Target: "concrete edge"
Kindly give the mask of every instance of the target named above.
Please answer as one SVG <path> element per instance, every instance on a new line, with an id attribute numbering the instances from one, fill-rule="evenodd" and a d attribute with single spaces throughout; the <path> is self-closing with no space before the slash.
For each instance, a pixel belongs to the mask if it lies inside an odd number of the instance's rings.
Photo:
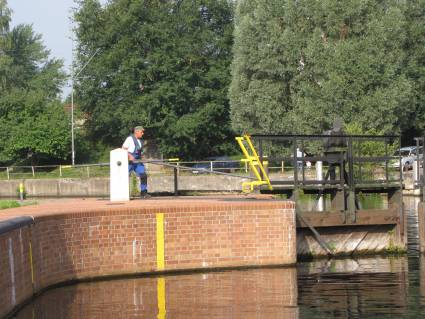
<path id="1" fill-rule="evenodd" d="M 17 223 L 13 228 L 7 228 L 2 232 L 0 226 L 0 235 L 1 233 L 43 220 L 50 219 L 54 219 L 67 217 L 84 216 L 88 217 L 95 216 L 102 214 L 119 214 L 125 212 L 151 211 L 169 213 L 183 213 L 192 211 L 195 209 L 204 210 L 208 208 L 206 211 L 217 212 L 231 210 L 266 210 L 271 208 L 275 209 L 288 210 L 295 209 L 295 202 L 290 200 L 258 199 L 255 198 L 250 200 L 218 200 L 213 202 L 203 201 L 202 198 L 199 202 L 195 201 L 189 203 L 176 201 L 174 206 L 170 206 L 169 204 L 162 201 L 157 202 L 154 200 L 146 200 L 146 206 L 127 206 L 125 202 L 113 202 L 105 201 L 105 206 L 80 209 L 81 208 L 73 209 L 71 206 L 64 209 L 47 208 L 38 206 L 36 212 L 34 206 L 27 206 L 31 211 L 22 210 L 22 214 L 33 214 L 29 216 L 12 217 L 1 222 L 11 222 L 19 218 L 29 219 L 27 223 Z M 14 215 L 19 215 L 19 211 L 22 207 L 18 208 L 12 208 Z"/>
<path id="2" fill-rule="evenodd" d="M 4 221 L 0 221 L 0 235 L 4 234 L 11 231 L 18 229 L 22 227 L 34 224 L 34 217 L 32 216 L 20 216 L 18 217 L 14 217 L 10 219 Z"/>

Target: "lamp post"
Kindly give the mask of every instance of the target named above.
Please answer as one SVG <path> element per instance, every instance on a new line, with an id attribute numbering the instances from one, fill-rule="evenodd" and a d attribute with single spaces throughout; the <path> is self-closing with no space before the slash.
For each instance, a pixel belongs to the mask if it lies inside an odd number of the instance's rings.
<path id="1" fill-rule="evenodd" d="M 80 74 L 86 67 L 91 61 L 98 52 L 99 52 L 100 48 L 99 48 L 92 54 L 87 62 L 80 68 L 76 74 L 74 74 L 74 42 L 72 38 L 72 56 L 71 77 L 71 137 L 72 159 L 72 164 L 74 167 L 75 163 L 75 149 L 74 128 L 75 127 L 74 120 L 74 80 L 77 79 Z"/>

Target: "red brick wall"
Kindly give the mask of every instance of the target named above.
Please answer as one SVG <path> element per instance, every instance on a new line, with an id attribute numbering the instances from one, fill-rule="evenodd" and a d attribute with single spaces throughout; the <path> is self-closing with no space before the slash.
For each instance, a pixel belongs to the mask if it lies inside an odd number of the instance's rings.
<path id="1" fill-rule="evenodd" d="M 159 212 L 164 214 L 165 270 L 225 267 L 254 265 L 292 264 L 296 262 L 294 205 L 290 202 L 246 203 L 229 202 L 225 204 L 208 206 L 195 204 L 177 208 L 114 208 L 104 211 L 50 215 L 35 217 L 35 225 L 0 235 L 0 317 L 10 311 L 13 307 L 32 295 L 31 269 L 29 259 L 29 242 L 31 237 L 35 283 L 34 292 L 54 284 L 70 280 L 103 276 L 157 271 L 156 217 Z M 13 260 L 13 277 L 11 273 L 11 255 Z"/>
<path id="2" fill-rule="evenodd" d="M 30 268 L 29 247 L 30 230 L 28 226 L 0 235 L 0 317 L 4 315 L 14 307 L 19 304 L 32 295 L 33 291 Z"/>

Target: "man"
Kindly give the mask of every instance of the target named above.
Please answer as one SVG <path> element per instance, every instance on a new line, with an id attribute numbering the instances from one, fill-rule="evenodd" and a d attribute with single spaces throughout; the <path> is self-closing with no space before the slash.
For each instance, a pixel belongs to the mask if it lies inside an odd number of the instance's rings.
<path id="1" fill-rule="evenodd" d="M 324 151 L 329 167 L 327 175 L 332 181 L 336 180 L 336 167 L 340 167 L 341 161 L 343 166 L 343 174 L 341 177 L 348 183 L 348 175 L 345 169 L 346 160 L 347 144 L 346 138 L 342 137 L 346 134 L 345 133 L 342 126 L 343 126 L 342 120 L 340 118 L 336 118 L 333 123 L 333 127 L 332 130 L 326 131 L 323 134 L 331 136 L 325 140 Z"/>
<path id="2" fill-rule="evenodd" d="M 145 167 L 143 163 L 135 162 L 141 160 L 143 156 L 143 148 L 144 144 L 141 139 L 144 134 L 144 128 L 141 126 L 135 126 L 133 134 L 127 137 L 122 146 L 123 149 L 127 150 L 128 154 L 129 164 L 129 175 L 133 170 L 136 175 L 140 180 L 140 192 L 141 198 L 149 198 L 150 196 L 147 192 L 147 176 Z"/>

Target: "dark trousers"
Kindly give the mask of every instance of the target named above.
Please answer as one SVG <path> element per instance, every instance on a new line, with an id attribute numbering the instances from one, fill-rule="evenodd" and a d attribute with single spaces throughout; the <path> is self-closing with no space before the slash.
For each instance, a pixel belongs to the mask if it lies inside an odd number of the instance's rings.
<path id="1" fill-rule="evenodd" d="M 130 161 L 129 166 L 129 173 L 130 175 L 133 170 L 137 176 L 140 178 L 140 188 L 141 192 L 147 192 L 147 176 L 145 167 L 143 163 L 131 163 Z"/>

